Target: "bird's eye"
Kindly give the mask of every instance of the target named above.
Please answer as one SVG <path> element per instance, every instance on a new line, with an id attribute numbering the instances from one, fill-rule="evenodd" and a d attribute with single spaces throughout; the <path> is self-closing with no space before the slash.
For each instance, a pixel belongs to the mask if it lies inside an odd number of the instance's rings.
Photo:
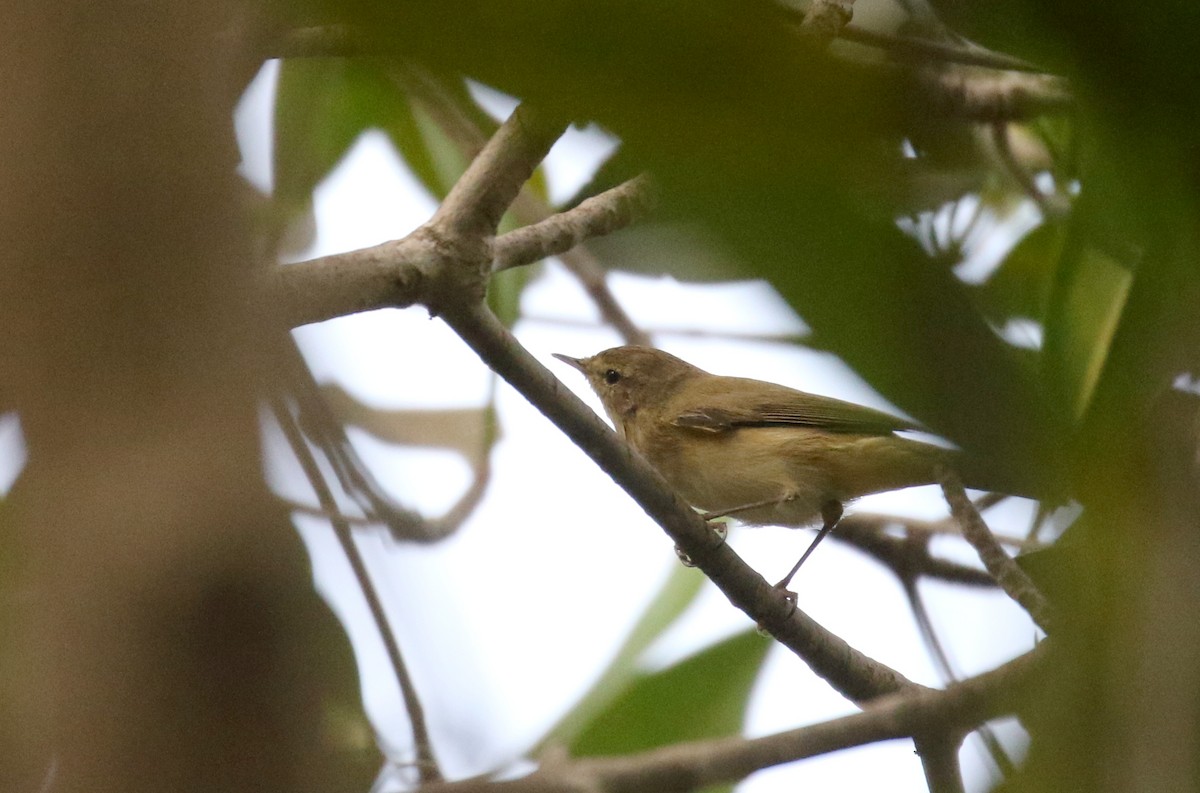
<path id="1" fill-rule="evenodd" d="M 621 379 L 621 375 L 616 369 L 608 369 L 604 375 L 605 382 L 611 385 L 616 383 Z"/>

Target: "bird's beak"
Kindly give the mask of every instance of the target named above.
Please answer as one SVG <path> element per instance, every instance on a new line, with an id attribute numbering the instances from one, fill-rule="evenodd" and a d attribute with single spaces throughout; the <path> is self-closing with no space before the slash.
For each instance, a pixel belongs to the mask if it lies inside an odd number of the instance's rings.
<path id="1" fill-rule="evenodd" d="M 552 356 L 568 364 L 586 375 L 587 374 L 587 370 L 582 359 L 575 358 L 562 354 L 556 353 L 552 353 Z"/>

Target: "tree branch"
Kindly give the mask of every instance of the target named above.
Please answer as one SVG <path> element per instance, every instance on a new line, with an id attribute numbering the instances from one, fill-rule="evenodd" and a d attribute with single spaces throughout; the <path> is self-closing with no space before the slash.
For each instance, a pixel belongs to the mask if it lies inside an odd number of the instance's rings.
<path id="1" fill-rule="evenodd" d="M 964 538 L 975 548 L 985 567 L 1005 592 L 1028 612 L 1036 624 L 1049 635 L 1054 621 L 1050 604 L 1029 577 L 1004 550 L 997 541 L 967 496 L 960 480 L 947 468 L 941 472 L 940 483 L 953 516 L 961 526 Z"/>
<path id="2" fill-rule="evenodd" d="M 869 705 L 860 713 L 755 739 L 733 737 L 678 744 L 627 756 L 551 760 L 527 777 L 503 781 L 473 780 L 422 787 L 423 793 L 539 793 L 553 791 L 596 791 L 600 793 L 647 790 L 689 791 L 712 785 L 736 782 L 764 768 L 876 742 L 919 735 L 930 729 L 948 729 L 961 733 L 987 720 L 1009 713 L 1010 703 L 1036 673 L 1045 651 L 1042 646 L 998 668 L 939 691 L 925 689 L 887 696 Z"/>
<path id="3" fill-rule="evenodd" d="M 455 141 L 464 156 L 474 157 L 486 142 L 486 137 L 474 121 L 457 106 L 455 97 L 449 95 L 439 82 L 417 66 L 409 64 L 395 77 L 403 87 L 413 93 L 451 140 Z M 635 325 L 613 295 L 607 284 L 607 272 L 585 247 L 558 251 L 560 260 L 582 285 L 602 316 L 628 344 L 650 344 L 649 337 Z M 527 189 L 523 189 L 517 196 L 511 208 L 513 215 L 526 226 L 536 225 L 551 217 L 553 209 Z"/>
<path id="4" fill-rule="evenodd" d="M 927 733 L 914 737 L 914 742 L 924 770 L 929 793 L 964 793 L 962 774 L 958 756 L 963 734 L 961 730 L 948 729 L 938 725 L 933 725 L 933 735 Z"/>
<path id="5" fill-rule="evenodd" d="M 489 367 L 513 386 L 556 425 L 620 485 L 735 604 L 801 658 L 845 697 L 860 703 L 892 692 L 922 688 L 894 670 L 860 653 L 799 610 L 720 540 L 696 512 L 681 501 L 652 466 L 617 437 L 595 414 L 533 358 L 483 304 L 459 305 L 447 307 L 442 317 Z"/>
<path id="6" fill-rule="evenodd" d="M 987 571 L 938 558 L 930 554 L 927 543 L 916 544 L 912 539 L 891 536 L 883 532 L 888 525 L 905 525 L 908 531 L 914 531 L 914 526 L 891 516 L 863 513 L 844 516 L 831 538 L 851 545 L 877 560 L 902 578 L 924 576 L 969 586 L 994 587 L 997 583 Z"/>
<path id="7" fill-rule="evenodd" d="M 507 233 L 496 240 L 493 255 L 493 273 L 529 264 L 551 256 L 569 251 L 587 239 L 608 234 L 630 225 L 647 212 L 652 201 L 648 179 L 644 176 L 639 176 L 588 199 L 571 209 Z"/>
<path id="8" fill-rule="evenodd" d="M 514 110 L 473 160 L 442 202 L 430 223 L 450 236 L 470 241 L 494 237 L 501 218 L 552 146 L 566 128 L 566 122 L 547 122 L 524 104 Z"/>

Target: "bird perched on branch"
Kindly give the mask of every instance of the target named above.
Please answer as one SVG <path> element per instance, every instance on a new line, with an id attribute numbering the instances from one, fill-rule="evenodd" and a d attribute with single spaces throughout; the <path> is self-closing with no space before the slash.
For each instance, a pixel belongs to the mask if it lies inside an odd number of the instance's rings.
<path id="1" fill-rule="evenodd" d="M 555 357 L 584 373 L 618 432 L 660 472 L 681 496 L 711 519 L 728 515 L 751 525 L 809 526 L 820 520 L 821 529 L 801 558 L 776 586 L 784 589 L 820 541 L 834 528 L 843 513 L 843 505 L 861 496 L 937 482 L 940 467 L 952 465 L 957 452 L 896 434 L 901 431 L 922 429 L 919 425 L 871 408 L 754 379 L 713 375 L 665 352 L 642 346 L 621 346 L 581 359 L 555 353 Z"/>

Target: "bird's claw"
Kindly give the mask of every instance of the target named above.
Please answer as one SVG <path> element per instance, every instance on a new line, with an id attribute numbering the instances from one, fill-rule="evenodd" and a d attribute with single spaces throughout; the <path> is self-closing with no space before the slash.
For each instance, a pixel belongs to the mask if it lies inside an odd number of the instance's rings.
<path id="1" fill-rule="evenodd" d="M 726 541 L 728 534 L 728 526 L 724 523 L 710 523 L 709 526 L 713 534 L 717 536 L 720 542 L 714 547 L 718 547 Z M 676 545 L 674 549 L 679 561 L 686 567 L 696 567 L 696 563 L 680 546 Z"/>

